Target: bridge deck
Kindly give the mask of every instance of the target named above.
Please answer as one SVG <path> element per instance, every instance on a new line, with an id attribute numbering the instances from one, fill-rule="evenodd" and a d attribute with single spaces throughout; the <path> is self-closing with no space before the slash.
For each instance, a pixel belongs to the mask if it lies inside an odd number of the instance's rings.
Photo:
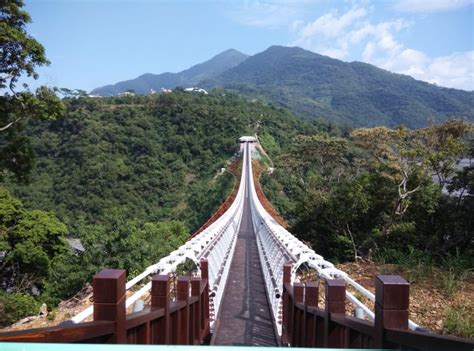
<path id="1" fill-rule="evenodd" d="M 231 265 L 227 283 L 213 340 L 213 345 L 258 345 L 277 346 L 277 341 L 271 311 L 268 303 L 257 246 L 256 239 L 251 220 L 251 214 L 248 198 L 246 196 L 242 220 Z"/>

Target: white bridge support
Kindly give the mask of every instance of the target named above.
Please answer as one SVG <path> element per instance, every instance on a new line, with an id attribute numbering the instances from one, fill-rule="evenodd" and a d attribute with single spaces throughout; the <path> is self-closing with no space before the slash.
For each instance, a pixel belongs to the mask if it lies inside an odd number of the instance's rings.
<path id="1" fill-rule="evenodd" d="M 294 280 L 297 269 L 304 264 L 311 268 L 315 269 L 320 277 L 328 279 L 338 278 L 343 279 L 357 291 L 374 302 L 376 296 L 353 280 L 344 272 L 335 268 L 331 262 L 327 261 L 277 223 L 264 208 L 258 198 L 255 188 L 252 174 L 251 151 L 255 138 L 249 139 L 241 139 L 243 158 L 242 173 L 239 190 L 234 201 L 228 210 L 210 226 L 164 258 L 157 263 L 148 267 L 139 275 L 127 282 L 126 287 L 127 291 L 150 276 L 156 274 L 167 274 L 175 271 L 177 267 L 188 259 L 192 260 L 199 268 L 199 260 L 205 257 L 208 261 L 209 271 L 210 303 L 215 315 L 211 322 L 211 331 L 218 315 L 231 263 L 243 213 L 246 189 L 249 188 L 249 198 L 253 224 L 265 282 L 268 299 L 278 332 L 281 336 L 281 325 L 278 320 L 278 313 L 282 303 L 281 294 L 283 275 L 283 264 L 287 262 L 293 262 L 292 280 Z M 140 289 L 127 298 L 126 306 L 129 307 L 151 289 L 151 281 L 145 281 Z M 346 298 L 356 306 L 361 308 L 370 320 L 374 320 L 374 313 L 351 293 L 346 291 Z M 92 315 L 93 311 L 92 305 L 71 319 L 75 323 L 79 323 Z M 411 321 L 409 325 L 411 329 L 415 329 L 419 326 Z"/>
<path id="2" fill-rule="evenodd" d="M 156 263 L 146 268 L 143 272 L 127 282 L 126 287 L 127 291 L 145 279 L 155 274 L 166 274 L 176 271 L 177 267 L 188 259 L 192 260 L 198 268 L 200 260 L 205 257 L 208 261 L 209 273 L 210 301 L 211 309 L 218 313 L 223 295 L 241 221 L 244 205 L 244 196 L 246 185 L 247 163 L 244 156 L 241 179 L 238 192 L 234 201 L 227 211 L 206 229 L 192 238 L 183 245 Z M 128 308 L 151 289 L 151 282 L 149 281 L 125 301 Z M 75 323 L 83 321 L 93 314 L 93 305 L 70 319 Z M 213 329 L 216 316 L 211 319 L 211 329 Z"/>
<path id="3" fill-rule="evenodd" d="M 283 283 L 283 264 L 289 262 L 293 263 L 292 270 L 292 282 L 298 269 L 303 263 L 308 267 L 314 269 L 321 278 L 328 279 L 341 279 L 371 301 L 375 301 L 375 295 L 353 280 L 344 272 L 338 269 L 330 262 L 326 260 L 280 225 L 276 221 L 265 209 L 258 198 L 253 178 L 249 176 L 249 182 L 252 218 L 255 232 L 257 236 L 257 242 L 264 275 L 268 298 L 279 335 L 281 335 L 281 325 L 278 319 L 278 313 L 282 303 L 281 294 Z M 374 320 L 374 312 L 351 293 L 346 291 L 346 298 L 357 307 L 361 308 L 370 321 Z M 409 329 L 415 329 L 420 326 L 409 320 Z M 249 161 L 249 171 L 252 175 L 252 165 Z M 250 152 L 247 148 L 248 155 L 250 159 Z"/>

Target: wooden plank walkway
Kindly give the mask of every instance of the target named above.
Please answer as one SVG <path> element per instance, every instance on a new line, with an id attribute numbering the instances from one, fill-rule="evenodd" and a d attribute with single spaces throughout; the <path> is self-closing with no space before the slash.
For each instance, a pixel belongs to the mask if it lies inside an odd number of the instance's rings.
<path id="1" fill-rule="evenodd" d="M 219 318 L 216 324 L 213 340 L 213 345 L 259 345 L 274 346 L 278 345 L 269 304 L 267 298 L 255 234 L 253 230 L 249 201 L 246 196 L 242 220 L 231 265 L 227 284 L 222 302 Z"/>

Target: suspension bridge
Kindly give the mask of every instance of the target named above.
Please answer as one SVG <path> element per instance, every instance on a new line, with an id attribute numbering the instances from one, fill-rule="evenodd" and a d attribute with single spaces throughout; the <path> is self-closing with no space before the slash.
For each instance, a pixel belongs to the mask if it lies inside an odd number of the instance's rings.
<path id="1" fill-rule="evenodd" d="M 474 349 L 473 340 L 428 333 L 408 318 L 409 285 L 403 278 L 396 276 L 376 276 L 374 295 L 290 233 L 269 214 L 259 199 L 254 181 L 252 159 L 257 141 L 253 136 L 240 139 L 242 158 L 242 171 L 237 195 L 228 209 L 212 223 L 180 247 L 127 282 L 125 270 L 113 269 L 103 270 L 94 276 L 93 304 L 67 322 L 55 327 L 19 331 L 0 334 L 0 342 L 72 342 L 162 344 L 193 344 L 265 346 L 361 347 L 378 347 L 428 349 Z M 198 272 L 193 276 L 169 277 L 186 261 L 193 261 Z M 298 282 L 297 272 L 302 268 L 314 270 L 316 279 L 304 283 Z M 346 307 L 350 304 L 358 311 L 357 317 L 346 314 Z M 148 297 L 149 307 L 138 310 L 134 307 Z M 319 299 L 320 285 L 324 287 L 324 298 Z"/>

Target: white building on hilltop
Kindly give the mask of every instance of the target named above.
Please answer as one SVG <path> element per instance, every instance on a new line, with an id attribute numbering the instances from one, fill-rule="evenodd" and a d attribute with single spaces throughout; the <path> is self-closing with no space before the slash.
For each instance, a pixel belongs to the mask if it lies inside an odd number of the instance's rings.
<path id="1" fill-rule="evenodd" d="M 207 95 L 209 93 L 204 89 L 196 87 L 192 87 L 190 88 L 185 88 L 184 91 L 189 92 L 197 92 L 202 93 Z"/>
<path id="2" fill-rule="evenodd" d="M 121 97 L 124 96 L 135 96 L 135 93 L 130 91 L 124 91 L 126 92 L 122 92 L 117 95 Z"/>

